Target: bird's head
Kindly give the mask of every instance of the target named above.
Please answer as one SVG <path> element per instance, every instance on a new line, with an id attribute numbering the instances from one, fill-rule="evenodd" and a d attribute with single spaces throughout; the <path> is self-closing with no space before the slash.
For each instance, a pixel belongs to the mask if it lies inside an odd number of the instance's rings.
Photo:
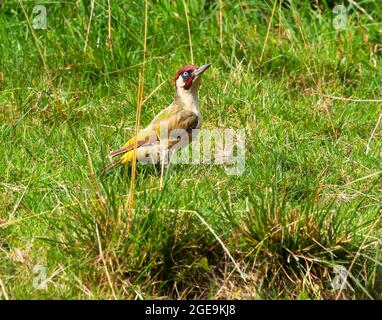
<path id="1" fill-rule="evenodd" d="M 189 65 L 182 68 L 177 71 L 174 81 L 176 86 L 177 90 L 188 90 L 192 91 L 197 90 L 200 84 L 200 80 L 201 76 L 205 70 L 206 70 L 212 65 L 210 64 L 205 64 L 205 65 L 198 67 L 194 65 Z"/>

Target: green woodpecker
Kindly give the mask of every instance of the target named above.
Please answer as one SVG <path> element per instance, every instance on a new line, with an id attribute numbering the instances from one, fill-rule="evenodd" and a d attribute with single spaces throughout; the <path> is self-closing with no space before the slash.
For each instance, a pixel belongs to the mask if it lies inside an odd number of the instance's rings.
<path id="1" fill-rule="evenodd" d="M 119 158 L 106 167 L 103 171 L 107 171 L 120 165 L 128 163 L 132 161 L 134 154 L 134 147 L 137 145 L 136 157 L 138 162 L 161 163 L 165 160 L 163 156 L 165 153 L 172 154 L 177 150 L 186 146 L 192 141 L 193 134 L 193 130 L 201 128 L 202 118 L 199 107 L 198 92 L 201 80 L 201 75 L 209 68 L 211 64 L 206 64 L 200 67 L 189 65 L 182 68 L 177 71 L 174 81 L 176 89 L 174 101 L 157 115 L 146 128 L 138 132 L 136 141 L 134 136 L 124 145 L 119 149 L 109 153 L 110 159 L 118 155 Z"/>

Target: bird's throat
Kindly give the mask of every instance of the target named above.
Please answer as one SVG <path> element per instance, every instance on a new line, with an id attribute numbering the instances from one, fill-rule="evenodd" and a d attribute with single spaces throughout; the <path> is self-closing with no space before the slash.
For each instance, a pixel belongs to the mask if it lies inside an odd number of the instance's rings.
<path id="1" fill-rule="evenodd" d="M 184 108 L 193 112 L 199 116 L 200 114 L 199 103 L 198 94 L 197 90 L 193 90 L 193 87 L 188 90 L 187 90 L 183 88 L 177 88 L 177 90 L 175 98 L 175 102 L 181 104 Z"/>

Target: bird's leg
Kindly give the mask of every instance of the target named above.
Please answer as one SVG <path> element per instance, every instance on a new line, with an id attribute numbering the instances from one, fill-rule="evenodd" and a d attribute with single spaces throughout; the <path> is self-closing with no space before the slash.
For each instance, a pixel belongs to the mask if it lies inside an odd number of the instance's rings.
<path id="1" fill-rule="evenodd" d="M 166 170 L 165 179 L 166 179 L 168 174 L 170 170 L 171 162 L 175 154 L 176 150 L 174 149 L 170 151 L 169 152 L 169 159 L 168 164 L 166 168 Z"/>
<path id="2" fill-rule="evenodd" d="M 163 187 L 163 180 L 166 179 L 170 169 L 171 162 L 174 156 L 176 151 L 175 149 L 168 151 L 167 149 L 163 149 L 162 151 L 161 164 L 161 169 L 160 186 L 161 190 Z M 168 162 L 166 166 L 166 171 L 164 175 L 165 160 L 166 152 L 168 152 Z M 164 176 L 164 179 L 163 178 Z"/>
<path id="3" fill-rule="evenodd" d="M 163 184 L 164 168 L 166 152 L 167 151 L 165 147 L 161 144 L 160 151 L 161 149 L 160 160 L 161 167 L 160 184 L 160 190 L 164 189 L 163 188 Z"/>

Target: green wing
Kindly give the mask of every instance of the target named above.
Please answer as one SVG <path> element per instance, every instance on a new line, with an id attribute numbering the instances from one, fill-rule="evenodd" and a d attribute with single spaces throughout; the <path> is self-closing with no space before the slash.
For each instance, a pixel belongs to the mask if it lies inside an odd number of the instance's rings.
<path id="1" fill-rule="evenodd" d="M 174 104 L 165 109 L 155 117 L 147 128 L 138 133 L 136 142 L 135 141 L 135 136 L 128 140 L 126 144 L 119 149 L 109 153 L 109 157 L 113 157 L 121 154 L 124 160 L 130 158 L 129 153 L 134 150 L 135 142 L 139 150 L 139 147 L 159 141 L 161 133 L 161 128 L 166 129 L 167 131 L 167 137 L 171 137 L 173 139 L 168 139 L 167 143 L 167 147 L 170 148 L 178 142 L 182 138 L 170 133 L 180 129 L 190 137 L 193 128 L 194 130 L 197 126 L 200 118 L 193 112 L 185 109 L 180 105 Z"/>

